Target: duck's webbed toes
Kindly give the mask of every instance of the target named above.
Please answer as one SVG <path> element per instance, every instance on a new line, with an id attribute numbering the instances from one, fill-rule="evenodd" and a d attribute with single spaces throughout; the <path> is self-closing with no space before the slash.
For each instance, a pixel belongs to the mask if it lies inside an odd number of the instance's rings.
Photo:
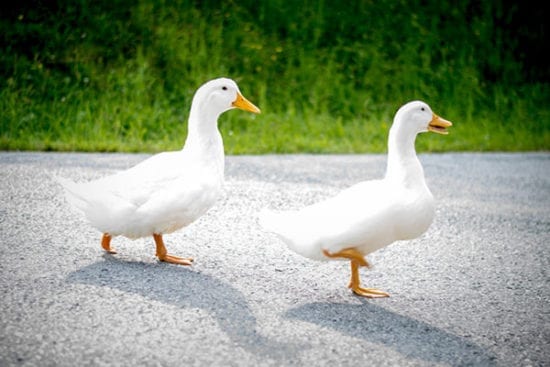
<path id="1" fill-rule="evenodd" d="M 166 262 L 174 264 L 190 266 L 193 263 L 194 259 L 192 258 L 184 258 L 167 254 L 163 255 L 165 256 L 161 256 L 157 255 L 160 261 Z"/>
<path id="2" fill-rule="evenodd" d="M 390 297 L 389 293 L 373 288 L 363 288 L 358 286 L 356 287 L 350 287 L 355 294 L 359 296 L 370 298 L 381 298 Z"/>
<path id="3" fill-rule="evenodd" d="M 184 258 L 168 254 L 161 234 L 152 234 L 156 245 L 156 255 L 160 261 L 181 265 L 185 265 L 190 266 L 194 260 L 193 258 Z"/>

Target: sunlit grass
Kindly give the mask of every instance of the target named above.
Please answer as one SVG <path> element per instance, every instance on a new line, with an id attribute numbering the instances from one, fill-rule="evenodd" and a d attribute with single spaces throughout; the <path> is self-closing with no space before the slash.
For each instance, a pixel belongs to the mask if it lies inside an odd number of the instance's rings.
<path id="1" fill-rule="evenodd" d="M 445 23 L 439 23 L 437 14 L 416 11 L 396 2 L 360 2 L 344 5 L 334 2 L 314 2 L 300 5 L 285 1 L 247 2 L 197 5 L 191 2 L 142 1 L 123 5 L 82 0 L 52 12 L 31 8 L 1 20 L 0 25 L 12 48 L 0 50 L 0 109 L 0 149 L 152 152 L 181 148 L 185 140 L 187 118 L 193 93 L 205 81 L 221 76 L 233 77 L 238 82 L 244 95 L 260 107 L 264 113 L 257 116 L 241 111 L 230 111 L 220 117 L 220 127 L 228 154 L 273 153 L 357 153 L 385 151 L 387 135 L 394 113 L 404 103 L 418 98 L 428 102 L 436 112 L 454 123 L 449 135 L 422 134 L 417 141 L 418 151 L 517 151 L 550 149 L 550 87 L 546 84 L 525 84 L 517 77 L 519 69 L 511 55 L 490 46 L 494 40 L 491 3 L 484 5 L 467 24 L 462 21 L 467 7 L 446 9 L 444 4 L 436 3 L 447 16 Z M 481 71 L 488 68 L 502 77 L 488 82 Z"/>

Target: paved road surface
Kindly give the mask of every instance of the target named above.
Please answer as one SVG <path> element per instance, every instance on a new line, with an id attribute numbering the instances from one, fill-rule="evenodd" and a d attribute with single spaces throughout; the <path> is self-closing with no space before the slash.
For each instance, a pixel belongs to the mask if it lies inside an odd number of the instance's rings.
<path id="1" fill-rule="evenodd" d="M 394 244 L 369 256 L 373 269 L 362 269 L 363 282 L 390 292 L 391 299 L 366 300 L 352 295 L 346 287 L 349 275 L 348 265 L 342 262 L 320 263 L 299 257 L 257 226 L 255 214 L 263 207 L 287 208 L 315 202 L 361 180 L 379 177 L 384 173 L 385 155 L 227 157 L 226 198 L 192 226 L 165 238 L 170 252 L 197 258 L 194 267 L 180 267 L 156 261 L 152 239 L 132 241 L 117 237 L 113 242 L 119 253 L 113 256 L 104 254 L 99 245 L 100 234 L 88 226 L 81 215 L 69 207 L 50 173 L 86 181 L 138 163 L 145 155 L 105 154 L 0 153 L 0 234 L 0 365 L 75 366 L 97 365 L 160 366 L 444 366 L 550 366 L 550 154 L 459 154 L 421 155 L 428 181 L 438 205 L 435 222 L 426 234 L 417 240 Z"/>

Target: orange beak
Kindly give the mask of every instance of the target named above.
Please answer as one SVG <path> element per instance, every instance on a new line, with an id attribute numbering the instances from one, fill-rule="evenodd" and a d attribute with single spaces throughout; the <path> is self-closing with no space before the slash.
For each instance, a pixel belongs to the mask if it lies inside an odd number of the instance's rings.
<path id="1" fill-rule="evenodd" d="M 232 103 L 233 106 L 240 109 L 252 112 L 258 114 L 262 111 L 256 106 L 244 97 L 243 97 L 241 93 L 237 92 L 237 96 L 236 100 Z"/>

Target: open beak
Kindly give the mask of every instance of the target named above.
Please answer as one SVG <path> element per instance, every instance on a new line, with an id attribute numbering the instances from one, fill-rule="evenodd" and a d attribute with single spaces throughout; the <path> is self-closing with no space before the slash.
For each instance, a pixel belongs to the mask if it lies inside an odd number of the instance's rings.
<path id="1" fill-rule="evenodd" d="M 237 92 L 237 96 L 236 100 L 232 103 L 233 107 L 252 112 L 258 114 L 262 111 L 256 106 L 244 97 L 242 95 L 240 92 Z"/>
<path id="2" fill-rule="evenodd" d="M 442 118 L 435 114 L 434 113 L 432 119 L 430 122 L 428 126 L 429 131 L 441 134 L 448 134 L 448 132 L 445 128 L 452 126 L 451 122 Z"/>

